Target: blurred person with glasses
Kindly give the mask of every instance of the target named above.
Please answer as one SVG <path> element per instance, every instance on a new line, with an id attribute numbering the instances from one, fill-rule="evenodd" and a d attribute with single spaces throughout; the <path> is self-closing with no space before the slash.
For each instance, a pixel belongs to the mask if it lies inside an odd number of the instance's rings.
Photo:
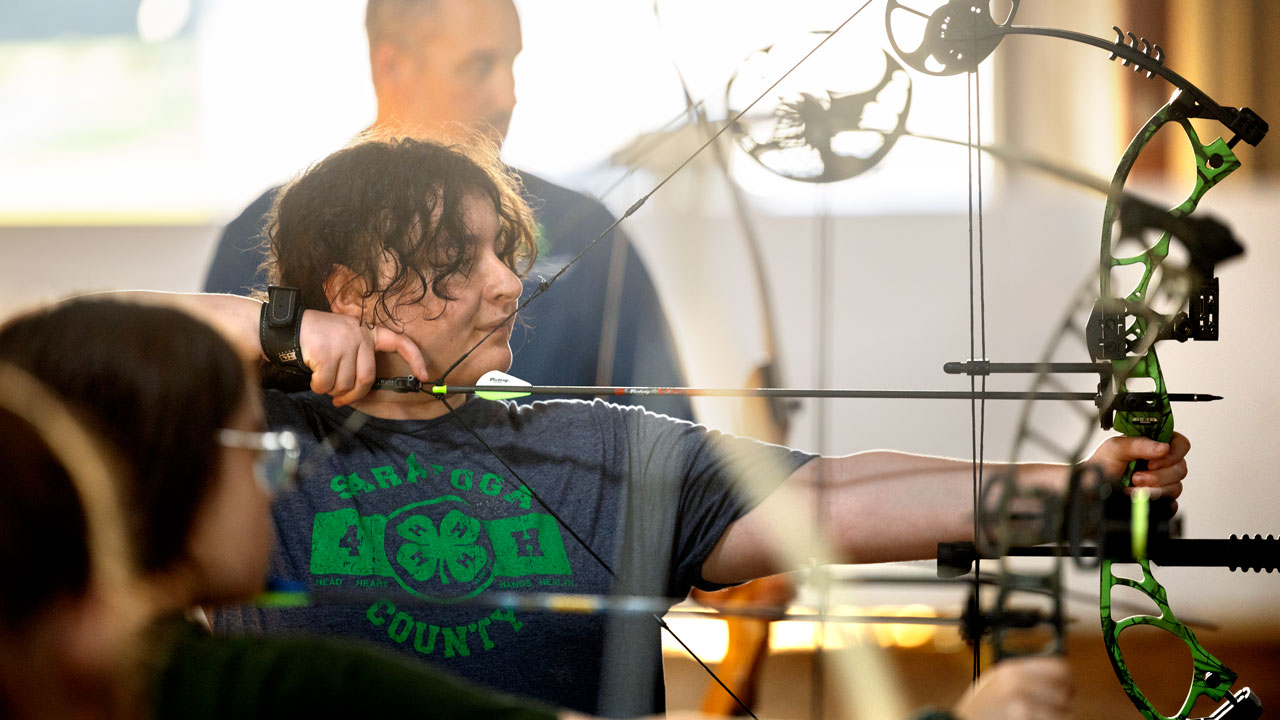
<path id="1" fill-rule="evenodd" d="M 272 497 L 286 491 L 294 489 L 300 451 L 300 445 L 296 435 L 289 431 L 271 432 L 252 432 L 223 427 L 218 433 L 218 442 L 222 447 L 246 449 L 256 451 L 254 466 L 255 478 L 266 493 Z"/>
<path id="2" fill-rule="evenodd" d="M 210 635 L 194 607 L 249 601 L 263 589 L 273 537 L 269 509 L 272 494 L 292 492 L 300 445 L 291 432 L 266 432 L 261 395 L 239 356 L 213 328 L 178 310 L 88 297 L 16 317 L 0 326 L 0 496 L 0 560 L 10 580 L 0 584 L 0 718 L 238 718 L 346 715 L 449 718 L 554 718 L 555 711 L 476 688 L 384 651 L 327 638 Z"/>

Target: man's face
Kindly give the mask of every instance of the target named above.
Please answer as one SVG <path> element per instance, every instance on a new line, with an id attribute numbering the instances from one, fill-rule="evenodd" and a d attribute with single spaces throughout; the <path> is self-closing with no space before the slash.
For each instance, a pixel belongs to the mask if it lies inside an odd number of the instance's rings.
<path id="1" fill-rule="evenodd" d="M 446 302 L 427 290 L 426 298 L 418 302 L 391 305 L 395 325 L 421 349 L 432 379 L 438 379 L 445 370 L 483 339 L 487 338 L 447 379 L 452 386 L 474 384 L 479 377 L 490 370 L 508 370 L 513 359 L 509 344 L 513 321 L 506 318 L 516 309 L 522 289 L 521 281 L 494 251 L 499 239 L 499 221 L 492 202 L 486 196 L 470 192 L 463 200 L 463 213 L 474 250 L 473 262 L 466 274 L 455 274 L 446 284 L 446 293 L 455 299 Z M 403 362 L 396 356 L 387 356 L 388 362 Z"/>
<path id="2" fill-rule="evenodd" d="M 457 133 L 456 123 L 471 129 L 493 130 L 499 141 L 506 136 L 516 100 L 514 88 L 513 64 L 522 47 L 519 19 L 511 0 L 436 0 L 436 7 L 423 18 L 413 20 L 401 35 L 409 46 L 399 48 L 402 54 L 395 77 L 382 83 L 379 100 L 381 118 L 408 132 L 422 132 L 446 138 Z"/>

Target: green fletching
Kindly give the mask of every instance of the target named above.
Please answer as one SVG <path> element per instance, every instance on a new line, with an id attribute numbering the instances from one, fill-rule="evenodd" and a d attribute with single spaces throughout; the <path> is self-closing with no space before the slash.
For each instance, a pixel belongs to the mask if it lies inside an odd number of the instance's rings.
<path id="1" fill-rule="evenodd" d="M 501 400 L 512 399 L 529 396 L 531 393 L 527 391 L 478 391 L 474 394 L 481 398 L 491 400 Z"/>

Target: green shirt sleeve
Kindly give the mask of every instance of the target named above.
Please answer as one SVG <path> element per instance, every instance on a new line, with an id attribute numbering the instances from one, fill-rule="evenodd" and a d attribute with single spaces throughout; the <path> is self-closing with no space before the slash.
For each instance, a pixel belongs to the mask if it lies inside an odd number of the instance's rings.
<path id="1" fill-rule="evenodd" d="M 359 717 L 430 718 L 443 720 L 481 717 L 508 720 L 552 720 L 556 712 L 539 704 L 479 688 L 443 674 L 422 663 L 359 644 L 320 637 L 284 635 L 274 636 L 209 635 L 198 624 L 172 619 L 156 628 L 155 719 L 211 720 L 300 717 L 338 717 L 350 712 Z"/>

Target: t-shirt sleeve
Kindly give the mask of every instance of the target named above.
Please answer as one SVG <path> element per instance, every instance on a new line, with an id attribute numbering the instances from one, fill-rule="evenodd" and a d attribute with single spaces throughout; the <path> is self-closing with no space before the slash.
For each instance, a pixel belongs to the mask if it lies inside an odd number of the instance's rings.
<path id="1" fill-rule="evenodd" d="M 667 517 L 666 523 L 650 518 L 637 519 L 636 526 L 649 529 L 632 537 L 655 548 L 662 546 L 658 538 L 633 537 L 644 532 L 670 532 L 670 558 L 667 582 L 667 597 L 684 597 L 692 587 L 709 590 L 726 587 L 702 579 L 701 567 L 729 526 L 758 505 L 797 469 L 815 456 L 807 453 L 717 431 L 649 413 L 635 412 L 631 418 L 638 440 L 631 467 L 643 469 L 642 488 L 633 488 L 633 494 L 652 494 L 651 488 L 663 488 L 658 493 L 675 506 L 665 509 L 655 507 L 656 498 L 648 497 L 646 505 L 657 515 Z"/>

